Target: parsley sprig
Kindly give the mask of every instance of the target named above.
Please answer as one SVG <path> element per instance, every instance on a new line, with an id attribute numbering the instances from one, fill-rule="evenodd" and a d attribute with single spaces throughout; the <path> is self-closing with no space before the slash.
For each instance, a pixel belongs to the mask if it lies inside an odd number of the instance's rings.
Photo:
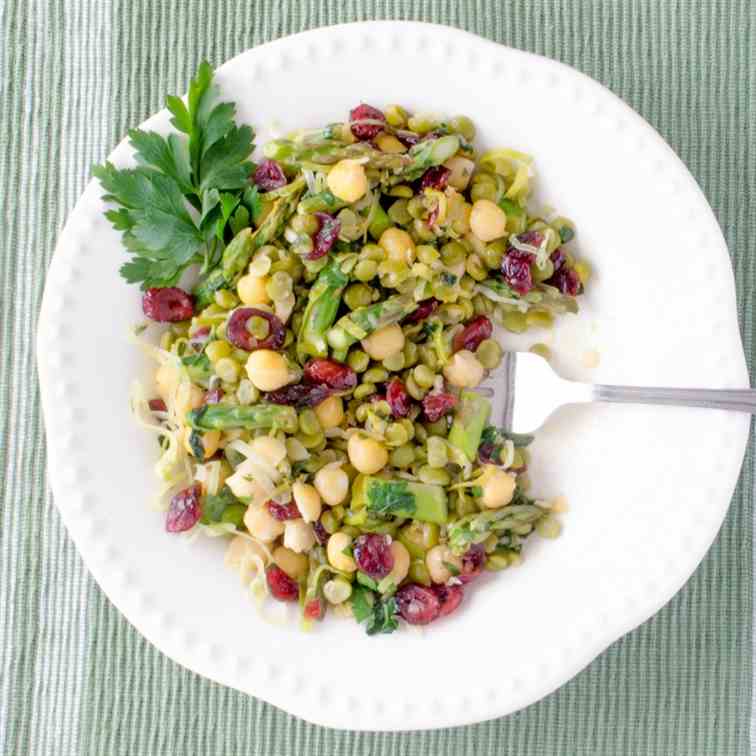
<path id="1" fill-rule="evenodd" d="M 237 126 L 234 119 L 236 111 L 234 103 L 217 102 L 217 89 L 213 84 L 213 69 L 204 60 L 190 84 L 186 104 L 180 97 L 168 96 L 165 103 L 173 116 L 171 122 L 178 132 L 167 135 L 136 129 L 129 130 L 129 141 L 134 149 L 137 168 L 119 169 L 109 162 L 93 168 L 93 174 L 103 185 L 106 200 L 118 206 L 105 212 L 115 229 L 122 232 L 124 243 L 132 258 L 121 267 L 121 275 L 130 283 L 139 283 L 144 288 L 174 285 L 189 264 L 202 263 L 206 272 L 218 263 L 229 231 L 232 235 L 247 226 L 259 210 L 257 190 L 248 183 L 254 165 L 248 160 L 254 148 L 254 131 L 248 126 Z"/>

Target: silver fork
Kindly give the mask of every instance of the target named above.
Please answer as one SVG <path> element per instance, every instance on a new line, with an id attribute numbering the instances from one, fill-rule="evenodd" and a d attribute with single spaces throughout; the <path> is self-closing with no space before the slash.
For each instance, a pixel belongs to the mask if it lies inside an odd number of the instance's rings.
<path id="1" fill-rule="evenodd" d="M 734 390 L 643 387 L 591 384 L 570 381 L 562 378 L 555 373 L 546 360 L 535 354 L 523 353 L 507 353 L 502 365 L 507 388 L 503 415 L 505 428 L 517 433 L 529 433 L 538 429 L 556 409 L 566 404 L 593 402 L 627 403 L 682 406 L 726 410 L 756 414 L 756 389 L 740 389 Z"/>

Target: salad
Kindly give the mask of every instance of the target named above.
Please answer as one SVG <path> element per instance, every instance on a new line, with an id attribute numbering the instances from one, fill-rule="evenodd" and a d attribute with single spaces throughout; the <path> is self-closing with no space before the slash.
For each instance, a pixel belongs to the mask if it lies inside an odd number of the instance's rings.
<path id="1" fill-rule="evenodd" d="M 254 163 L 254 130 L 235 122 L 235 105 L 218 101 L 211 67 L 203 62 L 185 99 L 166 98 L 175 131 L 167 135 L 139 130 L 129 131 L 137 167 L 123 169 L 107 163 L 94 169 L 111 207 L 105 214 L 122 236 L 129 259 L 120 270 L 126 281 L 141 285 L 146 322 L 136 328 L 136 339 L 156 362 L 154 389 L 135 385 L 131 401 L 136 418 L 158 438 L 158 498 L 169 533 L 203 533 L 228 539 L 226 560 L 255 594 L 298 603 L 307 626 L 330 611 L 353 616 L 371 634 L 393 632 L 401 622 L 424 626 L 455 611 L 480 574 L 519 565 L 525 541 L 532 535 L 558 536 L 563 500 L 536 500 L 528 495 L 528 437 L 514 435 L 492 424 L 490 391 L 480 386 L 503 358 L 494 324 L 510 332 L 550 327 L 556 318 L 575 311 L 591 270 L 571 249 L 575 231 L 569 220 L 528 206 L 534 171 L 530 156 L 509 148 L 477 153 L 474 124 L 465 116 L 444 119 L 409 113 L 399 106 L 356 105 L 345 121 L 298 131 L 267 143 Z"/>

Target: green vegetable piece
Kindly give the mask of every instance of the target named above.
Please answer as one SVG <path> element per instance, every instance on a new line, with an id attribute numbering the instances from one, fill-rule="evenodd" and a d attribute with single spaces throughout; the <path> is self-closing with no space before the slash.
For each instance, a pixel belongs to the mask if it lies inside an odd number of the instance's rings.
<path id="1" fill-rule="evenodd" d="M 348 204 L 338 198 L 329 190 L 326 190 L 321 192 L 305 197 L 300 201 L 299 206 L 300 211 L 307 214 L 319 212 L 333 213 L 341 209 Z"/>
<path id="2" fill-rule="evenodd" d="M 357 309 L 339 319 L 334 327 L 328 331 L 327 341 L 334 351 L 334 358 L 342 362 L 346 357 L 346 353 L 351 345 L 379 329 L 398 322 L 417 309 L 418 305 L 410 295 L 400 295 L 391 297 L 383 301 Z"/>
<path id="3" fill-rule="evenodd" d="M 369 476 L 365 476 L 359 495 L 364 496 L 364 504 L 367 514 L 379 518 L 396 517 L 405 517 L 426 522 L 445 524 L 448 518 L 447 499 L 444 488 L 438 485 L 418 483 L 397 479 L 392 480 Z M 361 504 L 353 499 L 351 508 L 359 509 Z"/>
<path id="4" fill-rule="evenodd" d="M 199 463 L 204 462 L 204 447 L 202 434 L 193 429 L 189 436 L 189 445 L 193 454 Z"/>
<path id="5" fill-rule="evenodd" d="M 398 610 L 396 601 L 392 596 L 381 599 L 369 589 L 359 584 L 353 586 L 353 590 L 350 600 L 353 614 L 358 623 L 365 623 L 365 628 L 368 635 L 391 633 L 399 627 L 397 618 Z"/>
<path id="6" fill-rule="evenodd" d="M 342 294 L 349 280 L 348 276 L 342 272 L 336 260 L 332 260 L 321 272 L 310 290 L 299 333 L 297 337 L 297 357 L 303 364 L 307 357 L 326 357 L 328 350 L 326 334 L 334 321 L 341 301 Z"/>
<path id="7" fill-rule="evenodd" d="M 372 215 L 368 230 L 373 239 L 378 240 L 385 230 L 392 226 L 392 222 L 384 209 L 377 203 L 372 211 Z"/>
<path id="8" fill-rule="evenodd" d="M 507 198 L 501 197 L 498 201 L 498 205 L 505 211 L 507 218 L 507 230 L 512 233 L 519 233 L 525 230 L 527 223 L 527 215 L 524 209 Z"/>
<path id="9" fill-rule="evenodd" d="M 235 522 L 235 518 L 230 519 L 224 519 L 224 515 L 229 508 L 233 506 L 242 508 L 242 518 L 246 508 L 234 495 L 228 486 L 223 486 L 219 493 L 214 495 L 208 494 L 204 499 L 202 510 L 201 521 L 206 524 L 225 521 L 230 521 Z"/>
<path id="10" fill-rule="evenodd" d="M 268 403 L 262 403 L 250 406 L 227 405 L 219 402 L 219 404 L 207 405 L 191 411 L 187 414 L 187 422 L 191 428 L 202 431 L 217 430 L 224 430 L 234 428 L 258 429 L 279 428 L 288 433 L 296 432 L 298 425 L 296 410 L 292 407 Z"/>
<path id="11" fill-rule="evenodd" d="M 206 354 L 201 353 L 194 355 L 188 355 L 181 358 L 182 365 L 186 367 L 189 378 L 193 383 L 206 384 L 213 375 L 213 368 Z"/>
<path id="12" fill-rule="evenodd" d="M 459 151 L 460 143 L 459 137 L 455 135 L 447 135 L 436 139 L 422 141 L 412 147 L 408 153 L 411 161 L 407 166 L 392 177 L 393 183 L 398 183 L 419 178 L 428 168 L 442 164 Z"/>
<path id="13" fill-rule="evenodd" d="M 472 391 L 461 391 L 459 404 L 455 412 L 452 426 L 448 436 L 448 441 L 462 451 L 471 463 L 476 459 L 483 431 L 489 418 L 491 410 L 491 404 L 487 399 Z"/>
<path id="14" fill-rule="evenodd" d="M 353 615 L 358 623 L 361 623 L 368 619 L 373 613 L 373 606 L 375 599 L 373 593 L 360 585 L 355 585 L 350 600 Z"/>

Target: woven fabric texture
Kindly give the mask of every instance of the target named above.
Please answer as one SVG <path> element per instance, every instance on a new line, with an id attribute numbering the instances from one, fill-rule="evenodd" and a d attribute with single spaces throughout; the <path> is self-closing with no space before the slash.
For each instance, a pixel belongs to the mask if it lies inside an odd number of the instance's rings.
<path id="1" fill-rule="evenodd" d="M 686 587 L 654 618 L 617 643 L 561 690 L 518 714 L 475 726 L 420 733 L 364 734 L 330 730 L 304 723 L 262 702 L 204 680 L 174 664 L 143 640 L 107 601 L 85 569 L 56 512 L 46 483 L 44 438 L 34 359 L 34 333 L 46 271 L 58 232 L 86 182 L 91 164 L 102 160 L 128 129 L 162 107 L 164 93 L 182 91 L 203 56 L 216 65 L 250 46 L 305 29 L 354 20 L 390 18 L 421 20 L 458 26 L 498 42 L 554 57 L 591 75 L 622 97 L 660 131 L 689 167 L 711 202 L 727 238 L 736 275 L 739 315 L 749 367 L 754 359 L 756 257 L 750 247 L 756 231 L 754 80 L 756 75 L 756 4 L 746 0 L 502 0 L 164 0 L 3 0 L 0 4 L 1 31 L 0 184 L 3 194 L 0 236 L 0 748 L 4 754 L 183 754 L 434 756 L 506 754 L 549 756 L 738 756 L 748 754 L 752 687 L 754 455 L 751 446 L 727 520 L 713 548 Z"/>

